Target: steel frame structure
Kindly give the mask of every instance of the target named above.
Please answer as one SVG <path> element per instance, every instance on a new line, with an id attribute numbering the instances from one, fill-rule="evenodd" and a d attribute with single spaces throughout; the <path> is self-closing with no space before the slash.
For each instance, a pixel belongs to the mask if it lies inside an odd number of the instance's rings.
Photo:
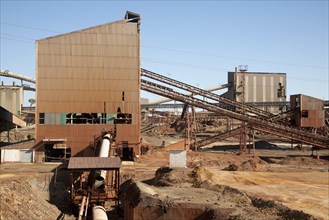
<path id="1" fill-rule="evenodd" d="M 329 137 L 316 134 L 280 122 L 273 120 L 276 115 L 270 113 L 265 111 L 230 100 L 223 98 L 216 94 L 208 92 L 204 90 L 155 73 L 144 69 L 142 69 L 141 75 L 177 88 L 191 92 L 194 94 L 198 95 L 217 101 L 222 102 L 235 108 L 224 108 L 213 103 L 194 97 L 185 95 L 170 88 L 156 83 L 141 79 L 141 89 L 165 97 L 197 107 L 235 119 L 245 122 L 252 129 L 275 135 L 280 137 L 323 148 L 329 148 Z M 245 109 L 246 114 L 241 113 L 241 109 Z M 254 114 L 254 116 L 246 113 L 248 112 Z"/>

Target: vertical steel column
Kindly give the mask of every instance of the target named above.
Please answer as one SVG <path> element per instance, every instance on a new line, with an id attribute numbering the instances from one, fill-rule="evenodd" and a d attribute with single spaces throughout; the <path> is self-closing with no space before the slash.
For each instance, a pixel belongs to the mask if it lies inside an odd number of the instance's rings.
<path id="1" fill-rule="evenodd" d="M 240 85 L 240 102 L 242 103 L 241 114 L 244 115 L 245 115 L 245 71 L 240 71 L 241 82 Z M 240 153 L 242 154 L 246 153 L 246 122 L 242 121 L 241 123 L 241 127 L 240 140 Z M 236 67 L 235 70 L 236 78 L 238 78 L 237 76 L 238 72 Z"/>

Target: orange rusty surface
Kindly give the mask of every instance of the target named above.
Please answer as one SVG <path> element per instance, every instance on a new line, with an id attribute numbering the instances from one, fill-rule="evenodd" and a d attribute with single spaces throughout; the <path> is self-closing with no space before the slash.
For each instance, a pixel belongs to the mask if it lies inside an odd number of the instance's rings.
<path id="1" fill-rule="evenodd" d="M 79 153 L 84 156 L 83 152 L 94 139 L 94 135 L 99 136 L 101 131 L 113 129 L 114 125 L 103 124 L 83 125 L 39 125 L 39 113 L 116 113 L 119 106 L 122 112 L 132 114 L 132 125 L 117 125 L 117 143 L 124 141 L 131 143 L 139 143 L 140 139 L 140 38 L 136 23 L 128 23 L 124 20 L 113 22 L 73 32 L 39 40 L 36 44 L 37 61 L 36 118 L 36 136 L 37 142 L 45 138 L 67 138 L 67 144 L 72 150 L 72 157 Z M 124 92 L 124 102 L 122 98 L 122 92 Z M 135 153 L 138 153 L 139 144 Z"/>

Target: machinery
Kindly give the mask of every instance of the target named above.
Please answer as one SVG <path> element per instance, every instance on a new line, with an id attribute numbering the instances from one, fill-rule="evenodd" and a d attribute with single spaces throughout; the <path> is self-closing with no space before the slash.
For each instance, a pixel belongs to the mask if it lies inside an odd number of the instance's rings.
<path id="1" fill-rule="evenodd" d="M 70 192 L 71 196 L 71 210 L 77 214 L 78 214 L 78 219 L 84 219 L 88 218 L 97 219 L 107 219 L 105 206 L 107 201 L 113 202 L 117 207 L 119 204 L 119 196 L 120 174 L 121 161 L 116 152 L 117 150 L 115 143 L 115 132 L 103 132 L 103 134 L 95 140 L 94 157 L 74 157 L 70 158 L 68 168 L 70 172 L 71 182 L 71 188 Z"/>
<path id="2" fill-rule="evenodd" d="M 216 113 L 245 123 L 248 129 L 263 132 L 287 139 L 321 148 L 329 148 L 329 137 L 321 133 L 316 133 L 290 124 L 286 119 L 286 117 L 279 117 L 276 115 L 266 111 L 231 100 L 227 99 L 216 94 L 176 80 L 164 76 L 145 69 L 141 69 L 141 76 L 149 80 L 141 79 L 141 89 L 152 93 L 167 97 L 173 100 L 179 101 L 185 104 L 207 110 L 210 112 Z M 215 103 L 191 96 L 186 95 L 174 90 L 172 87 L 192 93 L 206 98 L 213 101 L 223 104 L 223 106 L 218 105 Z M 246 128 L 243 128 L 241 133 L 241 137 L 246 135 Z M 233 134 L 239 132 L 234 130 Z"/>

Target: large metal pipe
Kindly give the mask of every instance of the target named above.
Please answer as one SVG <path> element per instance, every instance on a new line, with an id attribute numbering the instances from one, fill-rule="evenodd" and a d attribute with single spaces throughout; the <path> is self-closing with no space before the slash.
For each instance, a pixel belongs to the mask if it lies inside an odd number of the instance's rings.
<path id="1" fill-rule="evenodd" d="M 36 80 L 32 78 L 24 76 L 20 74 L 11 72 L 7 70 L 0 70 L 0 76 L 9 77 L 19 79 L 25 81 L 30 82 L 35 84 L 36 82 Z"/>
<path id="2" fill-rule="evenodd" d="M 79 213 L 78 220 L 82 220 L 83 215 L 84 211 L 85 204 L 86 200 L 86 196 L 83 196 L 82 202 L 80 208 Z M 86 209 L 88 208 L 87 206 Z"/>
<path id="3" fill-rule="evenodd" d="M 87 197 L 86 204 L 86 209 L 84 215 L 84 220 L 88 220 L 87 219 L 88 212 L 87 214 L 88 211 L 88 209 L 90 196 L 89 192 Z"/>
<path id="4" fill-rule="evenodd" d="M 98 157 L 107 157 L 109 156 L 109 152 L 111 143 L 110 144 L 111 136 L 110 134 L 105 134 L 107 135 L 104 135 L 101 145 Z"/>
<path id="5" fill-rule="evenodd" d="M 104 135 L 100 148 L 99 152 L 98 157 L 108 157 L 111 145 L 111 135 L 109 134 L 105 134 L 107 135 Z M 95 179 L 94 188 L 97 189 L 103 187 L 104 187 L 104 180 L 105 180 L 107 175 L 107 171 L 103 170 L 98 170 L 97 175 Z"/>
<path id="6" fill-rule="evenodd" d="M 92 210 L 93 220 L 108 220 L 105 208 L 101 206 L 94 206 Z"/>

